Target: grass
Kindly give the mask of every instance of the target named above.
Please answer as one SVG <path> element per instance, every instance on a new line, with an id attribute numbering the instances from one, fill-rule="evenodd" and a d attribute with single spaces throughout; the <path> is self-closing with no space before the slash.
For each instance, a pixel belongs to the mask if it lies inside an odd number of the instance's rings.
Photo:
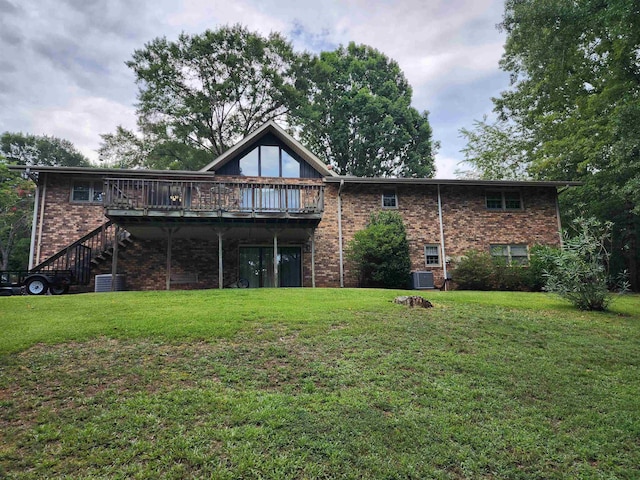
<path id="1" fill-rule="evenodd" d="M 609 313 L 580 313 L 551 295 L 523 293 L 422 292 L 436 307 L 415 311 L 390 302 L 399 292 L 376 290 L 283 289 L 180 292 L 133 292 L 43 297 L 0 297 L 0 477 L 7 478 L 444 478 L 636 478 L 640 457 L 640 296 L 617 297 Z"/>

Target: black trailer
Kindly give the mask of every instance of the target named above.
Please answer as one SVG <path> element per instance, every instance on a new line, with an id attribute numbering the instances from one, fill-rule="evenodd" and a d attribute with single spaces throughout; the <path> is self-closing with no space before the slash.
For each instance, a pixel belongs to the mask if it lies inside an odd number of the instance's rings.
<path id="1" fill-rule="evenodd" d="M 59 295 L 68 292 L 70 285 L 77 283 L 77 280 L 72 270 L 41 270 L 36 272 L 30 271 L 0 271 L 0 294 L 7 295 L 12 295 L 26 293 L 30 295 L 43 295 L 49 292 L 54 295 Z"/>
<path id="2" fill-rule="evenodd" d="M 31 270 L 0 271 L 0 295 L 18 295 L 24 293 L 31 295 L 44 295 L 48 293 L 55 295 L 67 293 L 71 285 L 87 285 L 90 281 L 91 257 L 91 248 L 81 245 L 72 245 Z"/>

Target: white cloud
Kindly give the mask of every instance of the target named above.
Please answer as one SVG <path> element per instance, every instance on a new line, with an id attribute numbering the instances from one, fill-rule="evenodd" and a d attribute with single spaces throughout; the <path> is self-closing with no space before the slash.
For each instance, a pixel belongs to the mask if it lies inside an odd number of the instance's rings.
<path id="1" fill-rule="evenodd" d="M 436 167 L 436 173 L 435 178 L 440 179 L 449 179 L 456 178 L 455 171 L 461 168 L 459 164 L 460 159 L 437 154 L 435 159 Z"/>
<path id="2" fill-rule="evenodd" d="M 496 92 L 497 63 L 502 51 L 503 36 L 493 27 L 499 22 L 504 4 L 500 0 L 337 0 L 284 2 L 280 0 L 153 0 L 96 0 L 89 2 L 85 0 L 2 0 L 0 8 L 0 132 L 5 130 L 54 135 L 69 139 L 93 158 L 102 133 L 112 132 L 118 123 L 132 127 L 136 88 L 133 75 L 124 64 L 136 49 L 159 35 L 174 39 L 181 31 L 197 33 L 226 24 L 239 23 L 265 34 L 276 30 L 290 38 L 297 50 L 328 48 L 351 41 L 370 45 L 399 62 L 414 90 L 414 106 L 420 110 L 430 110 L 436 139 L 442 141 L 438 176 L 450 176 L 455 168 L 448 166 L 460 148 L 460 140 L 453 132 L 486 113 L 487 103 L 472 100 L 481 98 L 488 99 Z"/>
<path id="3" fill-rule="evenodd" d="M 126 128 L 135 129 L 136 118 L 134 108 L 101 97 L 76 97 L 67 105 L 60 107 L 35 110 L 31 133 L 51 135 L 70 140 L 78 149 L 82 153 L 94 162 L 98 159 L 97 151 L 100 141 L 100 136 L 95 132 L 104 133 L 114 131 L 117 125 L 122 125 Z"/>
<path id="4" fill-rule="evenodd" d="M 255 4 L 242 0 L 237 0 L 230 2 L 226 2 L 206 0 L 182 0 L 181 9 L 167 17 L 167 24 L 179 30 L 185 30 L 199 33 L 207 29 L 211 29 L 218 25 L 241 23 L 265 35 L 271 32 L 284 32 L 288 27 L 288 21 L 272 14 L 274 12 L 262 12 L 260 6 L 260 2 Z"/>

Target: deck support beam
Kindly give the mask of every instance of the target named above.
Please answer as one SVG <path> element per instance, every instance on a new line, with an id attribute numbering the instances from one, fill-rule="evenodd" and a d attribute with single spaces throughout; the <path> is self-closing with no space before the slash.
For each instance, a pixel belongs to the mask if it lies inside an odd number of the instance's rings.
<path id="1" fill-rule="evenodd" d="M 116 290 L 117 267 L 118 261 L 119 242 L 120 228 L 117 224 L 115 227 L 114 240 L 112 255 L 111 283 L 111 290 L 112 292 Z"/>
<path id="2" fill-rule="evenodd" d="M 166 290 L 170 290 L 171 284 L 171 274 L 172 252 L 172 240 L 173 232 L 170 228 L 167 233 L 167 254 L 166 277 Z"/>
<path id="3" fill-rule="evenodd" d="M 172 259 L 172 251 L 173 235 L 181 229 L 178 227 L 176 228 L 170 228 L 166 229 L 167 235 L 167 253 L 166 276 L 166 290 L 170 290 L 171 286 L 171 281 Z"/>
<path id="4" fill-rule="evenodd" d="M 316 288 L 315 265 L 315 229 L 311 229 L 309 234 L 311 245 L 311 274 L 312 288 Z"/>
<path id="5" fill-rule="evenodd" d="M 273 271 L 274 286 L 276 289 L 279 285 L 278 278 L 278 233 L 276 230 L 273 237 L 274 241 L 273 246 L 274 244 Z"/>
<path id="6" fill-rule="evenodd" d="M 223 233 L 221 230 L 217 230 L 218 242 L 218 275 L 219 279 L 218 284 L 218 289 L 222 289 L 224 284 L 223 279 L 223 273 L 224 275 L 223 268 Z"/>

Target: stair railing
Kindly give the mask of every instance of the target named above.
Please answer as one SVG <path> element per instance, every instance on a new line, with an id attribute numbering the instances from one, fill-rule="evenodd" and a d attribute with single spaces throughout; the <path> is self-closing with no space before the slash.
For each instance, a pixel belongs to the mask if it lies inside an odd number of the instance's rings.
<path id="1" fill-rule="evenodd" d="M 51 270 L 72 270 L 76 276 L 78 283 L 88 283 L 88 271 L 91 262 L 99 255 L 113 248 L 115 237 L 115 226 L 112 220 L 109 220 L 98 227 L 54 254 L 33 268 L 31 272 Z M 120 228 L 117 241 L 122 241 L 130 236 L 129 232 Z"/>

